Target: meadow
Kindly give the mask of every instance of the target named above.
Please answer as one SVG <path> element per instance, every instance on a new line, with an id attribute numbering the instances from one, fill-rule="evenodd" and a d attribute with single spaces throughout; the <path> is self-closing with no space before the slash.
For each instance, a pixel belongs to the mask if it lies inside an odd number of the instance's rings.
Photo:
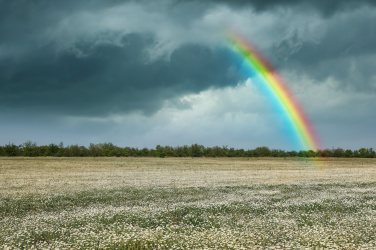
<path id="1" fill-rule="evenodd" d="M 117 158 L 68 158 L 46 157 L 37 158 L 1 157 L 0 162 L 0 249 L 201 249 L 319 249 L 323 248 L 354 249 L 376 249 L 376 159 L 332 158 L 313 162 L 300 158 Z"/>

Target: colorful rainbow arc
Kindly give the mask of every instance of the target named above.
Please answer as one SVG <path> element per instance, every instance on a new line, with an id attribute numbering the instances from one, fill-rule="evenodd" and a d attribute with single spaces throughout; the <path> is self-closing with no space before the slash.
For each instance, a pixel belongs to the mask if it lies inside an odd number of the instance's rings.
<path id="1" fill-rule="evenodd" d="M 318 138 L 314 130 L 312 125 L 309 121 L 302 108 L 296 100 L 287 86 L 282 79 L 274 69 L 258 51 L 257 49 L 239 35 L 231 32 L 228 36 L 233 49 L 249 64 L 247 65 L 257 72 L 270 91 L 273 93 L 278 100 L 279 104 L 283 107 L 297 134 L 306 150 L 316 150 L 321 148 Z"/>

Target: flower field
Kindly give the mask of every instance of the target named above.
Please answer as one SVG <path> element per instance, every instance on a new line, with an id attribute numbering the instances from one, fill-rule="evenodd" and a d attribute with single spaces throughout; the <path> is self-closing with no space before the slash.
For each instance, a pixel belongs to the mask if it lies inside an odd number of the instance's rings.
<path id="1" fill-rule="evenodd" d="M 376 159 L 331 159 L 312 162 L 296 158 L 84 158 L 0 158 L 0 249 L 200 249 L 376 249 Z"/>

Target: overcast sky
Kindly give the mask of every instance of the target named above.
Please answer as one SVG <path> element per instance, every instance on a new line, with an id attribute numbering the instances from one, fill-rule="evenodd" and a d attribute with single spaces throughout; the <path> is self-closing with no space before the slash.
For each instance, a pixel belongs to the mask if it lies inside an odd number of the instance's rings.
<path id="1" fill-rule="evenodd" d="M 376 147 L 376 3 L 370 0 L 292 0 L 288 1 L 266 0 L 231 0 L 193 1 L 171 0 L 152 1 L 98 0 L 88 1 L 68 0 L 62 1 L 40 0 L 0 0 L 0 145 L 14 143 L 18 145 L 28 140 L 34 141 L 39 145 L 62 142 L 66 145 L 111 142 L 119 146 L 154 147 L 158 144 L 176 146 L 196 143 L 208 146 L 223 146 L 250 149 L 260 146 L 288 150 L 302 149 L 292 134 L 285 114 L 275 107 L 253 78 L 238 69 L 225 35 L 226 27 L 234 29 L 251 41 L 272 64 L 288 84 L 313 124 L 325 148 L 339 147 L 352 149 Z"/>

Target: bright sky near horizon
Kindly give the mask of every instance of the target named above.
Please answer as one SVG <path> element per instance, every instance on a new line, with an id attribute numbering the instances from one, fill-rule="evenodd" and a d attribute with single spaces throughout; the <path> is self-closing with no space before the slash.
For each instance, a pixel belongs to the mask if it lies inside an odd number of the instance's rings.
<path id="1" fill-rule="evenodd" d="M 119 146 L 154 147 L 158 144 L 176 146 L 196 143 L 208 146 L 224 146 L 249 149 L 261 146 L 287 150 L 300 149 L 292 137 L 284 113 L 278 109 L 255 81 L 255 76 L 244 74 L 229 53 L 230 48 L 223 27 L 234 28 L 253 43 L 281 75 L 305 111 L 326 148 L 339 147 L 350 149 L 365 147 L 376 147 L 376 114 L 376 2 L 371 0 L 305 0 L 301 1 L 253 0 L 210 0 L 206 1 L 152 0 L 133 1 L 129 0 L 57 1 L 36 0 L 32 1 L 0 1 L 0 144 L 11 143 L 20 144 L 28 140 L 34 141 L 39 145 L 62 142 L 66 145 L 111 142 Z"/>

